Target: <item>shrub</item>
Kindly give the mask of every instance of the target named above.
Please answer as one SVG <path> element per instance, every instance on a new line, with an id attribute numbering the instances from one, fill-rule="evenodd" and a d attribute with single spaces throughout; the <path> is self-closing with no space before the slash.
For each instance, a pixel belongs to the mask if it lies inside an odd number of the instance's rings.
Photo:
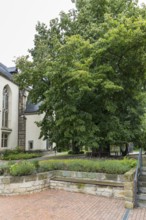
<path id="1" fill-rule="evenodd" d="M 90 156 L 94 157 L 98 157 L 99 156 L 99 152 L 88 152 L 90 151 L 86 152 L 86 156 L 88 157 L 92 157 Z"/>
<path id="2" fill-rule="evenodd" d="M 16 163 L 10 166 L 10 174 L 13 176 L 18 176 L 29 175 L 34 173 L 36 169 L 35 170 L 35 165 L 33 163 L 26 161 L 22 161 L 17 163 Z"/>
<path id="3" fill-rule="evenodd" d="M 18 154 L 23 152 L 25 151 L 20 148 L 18 147 L 14 149 L 13 150 L 9 149 L 4 150 L 2 153 L 3 157 L 7 156 L 11 154 Z"/>
<path id="4" fill-rule="evenodd" d="M 16 160 L 25 159 L 29 159 L 39 157 L 43 155 L 40 153 L 18 153 L 17 151 L 17 154 L 14 150 L 14 152 L 10 152 L 5 154 L 3 154 L 3 158 L 1 159 L 6 160 Z"/>
<path id="5" fill-rule="evenodd" d="M 80 151 L 79 154 L 84 154 L 84 151 Z"/>
<path id="6" fill-rule="evenodd" d="M 137 160 L 133 159 L 124 158 L 123 160 L 100 160 L 74 159 L 55 160 L 49 159 L 51 160 L 38 161 L 36 160 L 31 162 L 27 161 L 21 161 L 17 163 L 11 162 L 11 160 L 8 164 L 1 166 L 0 167 L 0 175 L 9 174 L 9 173 L 13 176 L 19 176 L 28 175 L 32 174 L 36 172 L 43 172 L 55 170 L 68 170 L 72 171 L 93 172 L 97 172 L 113 174 L 123 174 L 131 169 L 131 168 L 136 166 L 136 161 Z"/>
<path id="7" fill-rule="evenodd" d="M 76 152 L 78 153 L 71 151 L 68 152 L 69 155 L 80 154 L 84 154 L 84 151 Z"/>
<path id="8" fill-rule="evenodd" d="M 136 166 L 137 164 L 137 160 L 133 159 L 135 158 L 130 158 L 124 157 L 124 158 L 121 162 L 123 163 L 121 164 L 126 164 L 130 166 L 132 168 Z"/>
<path id="9" fill-rule="evenodd" d="M 39 164 L 39 171 L 42 172 L 54 170 L 65 169 L 65 167 L 66 167 L 64 162 L 60 160 L 50 160 L 48 161 L 40 161 Z"/>
<path id="10" fill-rule="evenodd" d="M 69 160 L 66 162 L 66 166 L 65 169 L 72 171 L 83 171 L 84 169 L 84 164 L 79 161 L 81 160 Z"/>
<path id="11" fill-rule="evenodd" d="M 39 161 L 38 160 L 34 160 L 33 162 L 32 160 L 32 164 L 35 166 L 36 170 L 38 170 L 40 166 L 39 165 Z"/>
<path id="12" fill-rule="evenodd" d="M 136 165 L 136 160 L 133 161 L 125 159 L 126 160 L 85 160 L 77 159 L 73 159 L 71 160 L 54 160 L 44 161 L 40 161 L 40 171 L 44 171 L 57 170 L 67 170 L 74 171 L 93 172 L 100 172 L 112 174 L 123 174 L 129 170 Z"/>
<path id="13" fill-rule="evenodd" d="M 86 152 L 86 156 L 89 157 L 93 156 L 92 155 L 92 152 L 88 152 L 90 151 Z"/>
<path id="14" fill-rule="evenodd" d="M 7 150 L 2 151 L 1 153 L 1 157 L 3 160 L 3 157 L 8 155 L 13 152 L 12 151 L 12 150 L 7 149 Z"/>
<path id="15" fill-rule="evenodd" d="M 4 174 L 4 170 L 3 167 L 0 167 L 0 175 L 3 175 Z"/>
<path id="16" fill-rule="evenodd" d="M 69 151 L 68 153 L 69 155 L 73 154 L 73 151 Z"/>
<path id="17" fill-rule="evenodd" d="M 24 152 L 25 152 L 25 151 L 24 147 L 20 146 L 18 146 L 12 151 L 16 151 L 17 153 Z"/>
<path id="18" fill-rule="evenodd" d="M 10 168 L 9 164 L 4 164 L 0 166 L 0 175 L 8 175 L 9 174 L 9 170 Z"/>
<path id="19" fill-rule="evenodd" d="M 100 172 L 112 174 L 122 174 L 128 171 L 128 169 L 129 171 L 131 167 L 127 164 L 122 164 L 121 161 L 118 161 L 113 160 L 109 161 L 106 161 L 102 162 L 99 164 L 99 168 Z"/>

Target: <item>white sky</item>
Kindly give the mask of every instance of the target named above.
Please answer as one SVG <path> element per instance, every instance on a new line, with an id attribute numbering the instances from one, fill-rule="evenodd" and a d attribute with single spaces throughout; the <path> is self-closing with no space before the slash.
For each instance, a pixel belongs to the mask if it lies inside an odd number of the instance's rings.
<path id="1" fill-rule="evenodd" d="M 70 9 L 74 7 L 71 0 L 0 0 L 0 9 L 1 7 L 0 14 L 0 62 L 9 67 L 15 65 L 13 61 L 17 57 L 28 54 L 27 50 L 33 48 L 33 42 L 34 36 L 36 32 L 35 27 L 38 21 L 43 22 L 48 25 L 49 24 L 49 20 L 58 16 L 60 11 L 64 11 L 66 12 Z M 146 0 L 138 0 L 141 2 L 146 2 Z"/>
<path id="2" fill-rule="evenodd" d="M 33 42 L 34 36 L 36 32 L 35 27 L 38 21 L 43 22 L 48 25 L 50 20 L 58 16 L 60 11 L 67 11 L 74 7 L 74 4 L 72 4 L 71 0 L 0 0 L 0 57 L 0 62 L 7 66 L 13 66 L 15 65 L 13 61 L 16 57 L 28 54 L 28 49 L 33 48 Z"/>

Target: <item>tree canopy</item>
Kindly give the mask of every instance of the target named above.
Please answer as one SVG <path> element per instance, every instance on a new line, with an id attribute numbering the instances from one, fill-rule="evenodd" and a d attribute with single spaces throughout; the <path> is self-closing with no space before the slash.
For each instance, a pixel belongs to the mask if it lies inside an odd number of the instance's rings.
<path id="1" fill-rule="evenodd" d="M 35 103 L 41 102 L 40 109 L 40 113 L 44 113 L 44 117 L 42 121 L 37 123 L 41 130 L 41 137 L 47 138 L 49 137 L 52 142 L 56 142 L 59 147 L 65 147 L 73 145 L 74 149 L 78 149 L 83 146 L 87 146 L 92 148 L 122 141 L 126 141 L 141 142 L 143 135 L 143 128 L 142 119 L 145 112 L 146 64 L 146 12 L 144 4 L 141 8 L 137 5 L 137 1 L 127 0 L 75 0 L 76 9 L 71 10 L 67 13 L 61 12 L 60 17 L 51 20 L 49 27 L 44 24 L 38 23 L 36 27 L 36 34 L 34 38 L 34 48 L 30 50 L 32 61 L 30 61 L 28 56 L 18 58 L 16 63 L 21 72 L 16 78 L 16 82 L 23 88 L 31 87 L 30 94 L 31 100 Z"/>

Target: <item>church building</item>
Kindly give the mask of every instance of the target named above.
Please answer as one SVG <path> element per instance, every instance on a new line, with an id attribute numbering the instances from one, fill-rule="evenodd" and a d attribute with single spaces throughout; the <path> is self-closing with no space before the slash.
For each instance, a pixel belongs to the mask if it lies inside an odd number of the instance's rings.
<path id="1" fill-rule="evenodd" d="M 40 132 L 40 128 L 38 128 L 35 122 L 41 120 L 43 116 L 38 114 L 39 105 L 35 105 L 27 101 L 28 91 L 20 90 L 17 84 L 13 80 L 13 76 L 18 73 L 17 69 L 14 67 L 8 68 L 4 65 L 0 63 L 0 151 L 7 149 L 14 149 L 17 147 L 21 147 L 26 150 L 48 150 L 49 145 L 47 140 L 39 139 Z"/>

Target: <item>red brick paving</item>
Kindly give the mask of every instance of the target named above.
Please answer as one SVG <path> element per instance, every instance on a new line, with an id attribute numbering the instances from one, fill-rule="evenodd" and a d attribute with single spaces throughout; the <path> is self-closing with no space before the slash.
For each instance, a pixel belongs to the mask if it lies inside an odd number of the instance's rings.
<path id="1" fill-rule="evenodd" d="M 122 220 L 126 210 L 124 207 L 124 200 L 115 199 L 89 195 L 79 193 L 75 193 L 58 190 L 54 190 L 50 189 L 52 190 L 48 190 L 41 192 L 28 195 L 18 196 L 0 196 L 0 220 Z M 146 220 L 146 208 L 137 208 L 133 210 L 130 210 L 128 218 L 125 220 Z"/>
<path id="2" fill-rule="evenodd" d="M 131 209 L 128 220 L 146 220 L 146 208 L 136 208 L 132 210 Z"/>
<path id="3" fill-rule="evenodd" d="M 47 190 L 42 192 L 29 195 L 17 196 L 5 197 L 7 196 L 0 196 L 0 220 L 121 220 L 124 215 L 125 211 L 124 206 L 124 201 L 122 200 L 89 195 L 78 193 L 73 193 L 64 191 L 56 190 Z"/>

